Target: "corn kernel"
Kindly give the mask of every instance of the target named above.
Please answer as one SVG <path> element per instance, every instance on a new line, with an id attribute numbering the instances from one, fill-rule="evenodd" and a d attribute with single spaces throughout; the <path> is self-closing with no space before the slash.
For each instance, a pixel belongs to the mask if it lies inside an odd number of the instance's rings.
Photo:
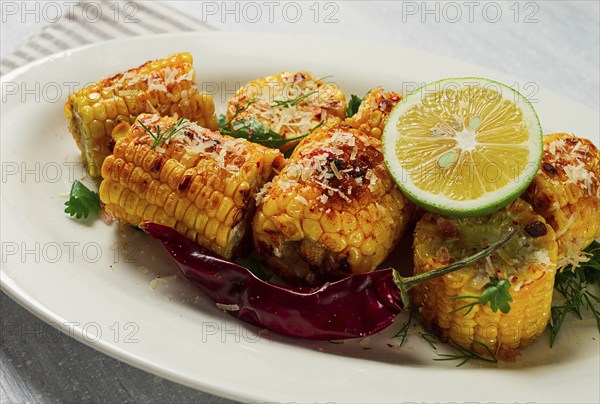
<path id="1" fill-rule="evenodd" d="M 229 228 L 225 226 L 219 226 L 217 233 L 216 240 L 217 245 L 223 247 L 227 246 L 228 242 L 229 242 L 230 228 Z"/>
<path id="2" fill-rule="evenodd" d="M 205 234 L 205 229 L 207 225 L 209 219 L 207 215 L 202 211 L 200 209 L 200 211 L 196 217 L 196 219 L 194 227 L 197 232 L 201 235 Z"/>
<path id="3" fill-rule="evenodd" d="M 219 221 L 214 218 L 214 217 L 209 219 L 205 229 L 204 230 L 204 234 L 208 240 L 213 241 L 216 237 L 219 226 Z"/>
<path id="4" fill-rule="evenodd" d="M 356 247 L 360 247 L 362 244 L 364 240 L 364 235 L 361 229 L 355 231 L 348 235 L 348 243 L 352 246 Z"/>
<path id="5" fill-rule="evenodd" d="M 326 248 L 335 253 L 342 251 L 346 246 L 346 242 L 344 238 L 337 234 L 325 233 L 321 236 L 320 241 Z"/>
<path id="6" fill-rule="evenodd" d="M 205 206 L 213 192 L 212 188 L 208 186 L 204 186 L 200 191 L 196 197 L 194 202 L 196 206 L 200 209 L 204 209 Z"/>
<path id="7" fill-rule="evenodd" d="M 177 219 L 175 212 L 179 199 L 176 193 L 174 192 L 170 192 L 163 206 L 163 208 L 168 216 L 175 217 L 173 218 Z"/>
<path id="8" fill-rule="evenodd" d="M 218 207 L 216 215 L 216 219 L 220 221 L 220 222 L 224 222 L 226 218 L 232 209 L 234 209 L 234 204 L 233 200 L 228 197 L 223 197 Z"/>
<path id="9" fill-rule="evenodd" d="M 319 239 L 323 233 L 323 230 L 319 222 L 311 219 L 302 219 L 302 228 L 307 237 L 315 241 L 319 240 Z"/>
<path id="10" fill-rule="evenodd" d="M 336 211 L 331 211 L 333 212 L 323 214 L 320 220 L 321 225 L 325 233 L 336 233 L 340 231 L 341 227 L 341 221 L 340 214 Z"/>
<path id="11" fill-rule="evenodd" d="M 262 212 L 268 217 L 272 217 L 276 215 L 279 211 L 278 205 L 274 198 L 268 198 L 262 205 Z"/>
<path id="12" fill-rule="evenodd" d="M 292 217 L 297 218 L 301 218 L 303 210 L 306 205 L 304 204 L 300 201 L 298 199 L 294 198 L 287 205 L 287 213 Z"/>
<path id="13" fill-rule="evenodd" d="M 360 249 L 361 253 L 365 256 L 369 256 L 374 255 L 376 251 L 377 243 L 375 239 L 371 237 L 367 237 L 363 242 L 360 247 Z"/>
<path id="14" fill-rule="evenodd" d="M 298 220 L 295 219 L 286 214 L 282 214 L 272 218 L 273 223 L 278 227 L 280 232 L 289 240 L 300 240 L 303 236 L 303 232 Z"/>
<path id="15" fill-rule="evenodd" d="M 223 195 L 219 192 L 218 191 L 214 191 L 211 195 L 205 207 L 205 209 L 209 217 L 215 217 L 220 204 L 223 199 Z"/>
<path id="16" fill-rule="evenodd" d="M 234 201 L 237 206 L 245 206 L 247 203 L 250 193 L 250 186 L 248 182 L 246 181 L 242 181 L 238 186 L 234 193 L 234 198 L 233 196 Z"/>
<path id="17" fill-rule="evenodd" d="M 89 129 L 90 134 L 93 139 L 99 139 L 104 138 L 106 134 L 105 131 L 104 125 L 102 121 L 94 120 L 90 122 L 88 127 Z"/>
<path id="18" fill-rule="evenodd" d="M 93 110 L 90 106 L 84 106 L 86 107 L 82 107 L 79 111 L 79 115 L 82 119 L 84 124 L 88 125 L 89 124 L 93 121 L 94 117 Z"/>
<path id="19" fill-rule="evenodd" d="M 348 261 L 349 265 L 353 268 L 356 268 L 360 266 L 361 262 L 362 256 L 358 248 L 352 247 L 351 246 L 348 250 Z"/>
<path id="20" fill-rule="evenodd" d="M 341 217 L 341 226 L 342 230 L 344 233 L 348 233 L 353 231 L 357 229 L 358 225 L 355 215 L 352 214 L 348 212 L 342 212 Z"/>
<path id="21" fill-rule="evenodd" d="M 323 212 L 321 208 L 316 205 L 309 205 L 304 208 L 304 217 L 310 219 L 318 221 L 320 220 L 323 214 Z"/>
<path id="22" fill-rule="evenodd" d="M 177 203 L 174 214 L 175 218 L 179 221 L 184 221 L 185 217 L 185 214 L 191 204 L 191 202 L 185 198 L 177 198 Z"/>

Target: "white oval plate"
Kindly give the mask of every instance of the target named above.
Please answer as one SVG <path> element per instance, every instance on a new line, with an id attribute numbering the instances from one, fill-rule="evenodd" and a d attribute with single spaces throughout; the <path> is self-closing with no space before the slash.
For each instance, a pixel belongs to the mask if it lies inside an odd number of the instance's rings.
<path id="1" fill-rule="evenodd" d="M 377 337 L 342 344 L 309 342 L 275 336 L 238 322 L 222 312 L 179 275 L 165 282 L 164 278 L 179 271 L 160 246 L 141 233 L 96 221 L 84 224 L 70 219 L 62 212 L 71 181 L 81 175 L 78 152 L 63 118 L 63 105 L 71 89 L 177 51 L 192 51 L 202 88 L 213 93 L 221 106 L 241 82 L 283 70 L 310 70 L 317 76 L 335 75 L 331 79 L 347 93 L 363 94 L 374 85 L 405 92 L 423 83 L 446 77 L 481 76 L 516 85 L 534 102 L 545 132 L 567 131 L 592 138 L 598 144 L 599 116 L 595 111 L 543 89 L 479 67 L 409 49 L 315 37 L 237 33 L 192 33 L 139 38 L 98 44 L 58 54 L 14 71 L 2 78 L 2 192 L 1 196 L 2 290 L 34 314 L 94 348 L 147 371 L 205 391 L 243 401 L 314 402 L 422 402 L 438 401 L 518 402 L 598 402 L 600 373 L 598 336 L 592 321 L 571 322 L 554 348 L 549 349 L 547 334 L 524 352 L 517 363 L 482 367 L 477 361 L 457 369 L 454 363 L 432 361 L 437 355 L 416 333 L 401 350 L 390 337 L 402 326 L 402 319 Z M 152 281 L 159 272 L 163 281 Z"/>

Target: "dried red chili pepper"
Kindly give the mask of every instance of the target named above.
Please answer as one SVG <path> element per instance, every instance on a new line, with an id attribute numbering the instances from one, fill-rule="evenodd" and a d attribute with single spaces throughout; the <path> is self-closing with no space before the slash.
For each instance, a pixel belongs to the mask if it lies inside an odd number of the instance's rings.
<path id="1" fill-rule="evenodd" d="M 416 284 L 432 278 L 461 268 L 492 253 L 514 235 L 515 230 L 502 240 L 471 257 L 454 263 L 447 267 L 413 277 L 403 278 L 393 269 L 384 269 L 365 274 L 355 275 L 318 287 L 292 287 L 275 285 L 259 279 L 247 268 L 214 255 L 169 227 L 147 222 L 142 227 L 151 237 L 160 240 L 178 264 L 185 276 L 231 315 L 242 320 L 284 335 L 315 340 L 347 339 L 367 336 L 378 332 L 389 326 L 407 303 L 407 291 Z"/>

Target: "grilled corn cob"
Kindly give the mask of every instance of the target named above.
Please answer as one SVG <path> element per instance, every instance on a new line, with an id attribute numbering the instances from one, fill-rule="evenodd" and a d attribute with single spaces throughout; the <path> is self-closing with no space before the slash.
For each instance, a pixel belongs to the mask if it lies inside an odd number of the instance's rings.
<path id="1" fill-rule="evenodd" d="M 102 80 L 70 95 L 64 107 L 64 112 L 69 124 L 69 129 L 82 153 L 83 160 L 91 176 L 96 177 L 100 175 L 100 169 L 103 161 L 110 153 L 111 136 L 115 130 L 115 136 L 126 133 L 128 125 L 133 123 L 139 113 L 156 112 L 162 115 L 179 115 L 210 129 L 217 129 L 214 104 L 211 95 L 197 93 L 195 81 L 195 74 L 191 53 L 179 53 L 160 60 L 148 62 L 141 66 Z"/>
<path id="2" fill-rule="evenodd" d="M 355 274 L 372 271 L 383 261 L 402 235 L 411 219 L 414 207 L 397 188 L 385 166 L 381 149 L 381 142 L 345 125 L 338 125 L 326 130 L 319 130 L 303 140 L 295 150 L 285 167 L 275 179 L 264 187 L 258 195 L 258 205 L 253 224 L 254 241 L 258 251 L 266 258 L 268 265 L 283 279 L 294 284 L 317 284 Z"/>
<path id="3" fill-rule="evenodd" d="M 324 128 L 333 126 L 341 122 L 345 117 L 346 102 L 344 93 L 334 85 L 312 77 L 309 72 L 284 72 L 252 81 L 241 87 L 229 101 L 227 107 L 227 119 L 234 121 L 256 119 L 287 140 L 304 135 L 312 131 L 321 124 Z M 287 149 L 296 145 L 297 141 L 288 143 L 281 149 Z"/>
<path id="4" fill-rule="evenodd" d="M 413 289 L 412 301 L 432 328 L 440 333 L 443 340 L 449 339 L 476 352 L 486 353 L 485 346 L 504 360 L 513 360 L 520 349 L 530 343 L 543 332 L 549 319 L 557 258 L 557 245 L 553 229 L 524 200 L 519 199 L 501 211 L 485 217 L 465 219 L 450 219 L 429 213 L 425 214 L 416 225 L 414 243 L 414 262 L 416 274 L 438 269 L 475 252 L 508 232 L 513 225 L 519 227 L 519 233 L 502 248 L 488 258 L 468 267 L 421 284 Z M 467 308 L 455 311 L 473 300 L 465 299 L 449 300 L 461 296 L 480 296 L 489 280 L 489 276 L 508 280 L 510 284 L 509 293 L 513 299 L 509 313 L 493 312 L 489 305 L 475 305 L 469 313 Z"/>
<path id="5" fill-rule="evenodd" d="M 537 175 L 523 197 L 529 201 L 537 212 L 541 214 L 554 229 L 557 235 L 559 258 L 559 269 L 571 265 L 575 268 L 581 263 L 590 259 L 581 253 L 592 241 L 600 236 L 600 151 L 588 140 L 564 133 L 558 133 L 545 136 L 542 164 Z"/>
<path id="6" fill-rule="evenodd" d="M 283 165 L 284 159 L 279 151 L 251 143 L 243 139 L 233 139 L 186 121 L 178 121 L 174 118 L 148 114 L 141 114 L 126 135 L 116 142 L 113 154 L 105 159 L 101 171 L 103 180 L 100 186 L 100 198 L 107 212 L 122 221 L 136 226 L 145 220 L 169 226 L 206 248 L 226 258 L 231 258 L 249 226 L 254 206 L 254 195 L 270 177 L 273 171 Z"/>
<path id="7" fill-rule="evenodd" d="M 382 87 L 377 87 L 368 92 L 361 103 L 357 113 L 353 116 L 347 119 L 344 123 L 373 137 L 380 139 L 388 116 L 394 107 L 403 98 L 398 93 L 392 92 L 386 92 Z"/>

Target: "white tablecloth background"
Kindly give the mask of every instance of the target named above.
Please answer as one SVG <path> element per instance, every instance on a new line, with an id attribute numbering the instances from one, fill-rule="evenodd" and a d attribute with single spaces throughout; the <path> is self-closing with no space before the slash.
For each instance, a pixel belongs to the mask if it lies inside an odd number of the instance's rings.
<path id="1" fill-rule="evenodd" d="M 170 7 L 180 12 L 165 12 L 170 18 L 197 29 L 214 29 L 228 31 L 296 32 L 381 42 L 420 49 L 485 66 L 517 77 L 523 83 L 530 83 L 559 92 L 568 97 L 595 109 L 600 106 L 600 3 L 596 1 L 562 2 L 555 1 L 437 2 L 408 1 L 394 2 L 339 1 L 335 2 L 255 2 L 251 5 L 241 2 L 220 2 L 164 1 L 158 6 L 148 1 L 138 2 L 148 13 L 159 15 Z M 187 388 L 154 376 L 108 357 L 64 336 L 31 315 L 2 293 L 0 299 L 1 342 L 0 349 L 0 403 L 41 402 L 84 402 L 227 403 L 231 401 Z M 39 33 L 58 33 L 49 7 L 45 19 L 42 13 L 45 3 L 54 3 L 64 7 L 64 2 L 39 2 L 38 22 L 35 15 L 13 14 L 14 6 L 23 7 L 21 2 L 2 1 L 0 57 L 11 65 L 24 63 L 23 52 L 31 58 L 36 52 L 36 45 L 57 50 L 39 38 Z M 177 30 L 168 24 L 157 24 L 154 30 L 162 32 Z M 88 42 L 102 41 L 101 35 L 86 35 Z M 19 334 L 9 330 L 9 324 L 20 324 Z M 374 55 L 375 63 L 385 63 L 385 55 Z M 113 4 L 112 0 L 99 0 L 105 7 Z M 452 401 L 452 397 L 439 397 L 441 402 Z M 24 46 L 35 34 L 34 43 Z M 3 64 L 3 72 L 11 70 Z"/>

